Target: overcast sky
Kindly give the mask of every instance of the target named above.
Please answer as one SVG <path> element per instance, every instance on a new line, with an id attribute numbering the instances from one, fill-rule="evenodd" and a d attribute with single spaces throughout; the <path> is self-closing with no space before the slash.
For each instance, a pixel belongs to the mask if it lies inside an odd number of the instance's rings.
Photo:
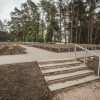
<path id="1" fill-rule="evenodd" d="M 16 7 L 20 8 L 21 4 L 22 3 L 27 1 L 25 0 L 0 0 L 0 18 L 1 20 L 8 19 L 9 20 L 10 19 L 10 15 L 9 15 L 11 11 L 14 11 L 12 10 Z M 39 0 L 31 0 L 37 2 Z"/>
<path id="2" fill-rule="evenodd" d="M 27 1 L 25 0 L 0 0 L 0 18 L 1 20 L 8 19 L 9 20 L 10 19 L 10 15 L 9 15 L 11 11 L 14 11 L 12 10 L 16 7 L 20 8 L 21 4 L 22 3 Z M 31 0 L 37 2 L 40 0 Z M 98 8 L 98 10 L 99 10 L 99 9 Z"/>

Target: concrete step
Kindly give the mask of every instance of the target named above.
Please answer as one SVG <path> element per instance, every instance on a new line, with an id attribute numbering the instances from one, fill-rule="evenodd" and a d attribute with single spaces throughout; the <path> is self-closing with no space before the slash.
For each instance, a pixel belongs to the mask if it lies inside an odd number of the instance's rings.
<path id="1" fill-rule="evenodd" d="M 62 74 L 56 75 L 46 76 L 44 77 L 47 82 L 59 80 L 66 79 L 70 79 L 72 77 L 86 74 L 88 74 L 86 73 L 90 74 L 95 72 L 91 70 L 80 70 L 82 71 L 78 71 L 71 73 Z"/>
<path id="2" fill-rule="evenodd" d="M 71 62 L 75 61 L 75 59 L 71 59 L 73 60 L 57 60 L 47 61 L 37 62 L 41 65 L 50 64 L 58 63 Z"/>
<path id="3" fill-rule="evenodd" d="M 82 64 L 82 65 L 75 66 L 67 67 L 59 67 L 61 68 L 57 67 L 59 68 L 49 69 L 45 69 L 41 70 L 43 74 L 43 75 L 47 76 L 50 75 L 48 76 L 52 75 L 63 74 L 61 73 L 65 74 L 63 73 L 69 73 L 81 70 L 86 70 L 88 68 Z"/>
<path id="4" fill-rule="evenodd" d="M 71 66 L 79 65 L 83 63 L 79 62 L 80 61 L 72 61 L 74 62 L 70 62 L 58 63 L 50 64 L 40 65 L 39 63 L 40 68 L 43 69 L 51 69 L 64 67 Z"/>
<path id="5" fill-rule="evenodd" d="M 67 88 L 78 85 L 91 81 L 96 80 L 94 79 L 98 79 L 97 75 L 96 77 L 93 70 L 89 70 L 86 66 L 84 66 L 82 62 L 73 60 L 65 61 L 67 60 L 62 60 L 60 61 L 55 61 L 39 62 L 38 64 L 41 70 L 42 74 L 43 74 L 48 86 L 49 87 L 51 91 L 60 91 L 66 88 Z"/>
<path id="6" fill-rule="evenodd" d="M 88 82 L 89 82 L 100 78 L 94 75 L 91 75 L 89 76 L 78 79 L 76 79 L 68 81 L 61 82 L 53 84 L 48 86 L 51 91 L 62 91 L 64 89 L 78 85 Z"/>
<path id="7" fill-rule="evenodd" d="M 48 83 L 48 85 L 57 83 L 62 82 L 68 81 L 76 79 L 77 80 L 78 79 L 82 79 L 80 78 L 86 77 L 92 75 L 94 75 L 94 72 L 88 72 L 90 73 L 86 73 L 82 74 L 84 73 L 77 75 L 68 77 L 57 79 L 46 82 Z"/>

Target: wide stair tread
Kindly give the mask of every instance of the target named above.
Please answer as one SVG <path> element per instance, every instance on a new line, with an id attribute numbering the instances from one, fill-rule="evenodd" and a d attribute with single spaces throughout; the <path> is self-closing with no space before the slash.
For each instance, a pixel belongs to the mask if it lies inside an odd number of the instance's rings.
<path id="1" fill-rule="evenodd" d="M 41 65 L 50 64 L 61 63 L 68 62 L 72 62 L 76 60 L 73 59 L 71 60 L 57 60 L 47 61 L 37 62 Z"/>
<path id="2" fill-rule="evenodd" d="M 86 69 L 88 68 L 82 64 L 81 65 L 68 67 L 60 67 L 52 69 L 45 69 L 41 70 L 43 74 L 50 74 L 51 72 L 51 74 L 59 72 L 65 72 L 63 71 L 68 72 L 75 71 L 83 69 L 81 70 Z"/>
<path id="3" fill-rule="evenodd" d="M 88 82 L 98 79 L 98 77 L 94 75 L 92 75 L 78 79 L 68 81 L 56 83 L 51 85 L 49 85 L 50 90 L 53 91 L 60 91 L 66 88 L 67 88 L 78 85 Z"/>
<path id="4" fill-rule="evenodd" d="M 68 65 L 76 64 L 74 65 L 78 64 L 82 64 L 80 63 L 82 62 L 76 61 L 72 62 L 69 62 L 59 63 L 47 64 L 42 64 L 44 65 L 39 64 L 40 68 L 50 67 L 51 68 L 55 66 Z"/>
<path id="5" fill-rule="evenodd" d="M 88 73 L 92 74 L 90 73 L 95 73 L 91 70 L 84 70 L 80 71 L 77 71 L 72 73 L 62 74 L 56 75 L 46 76 L 44 77 L 47 82 L 49 81 L 58 80 L 62 79 L 67 78 L 73 77 L 79 75 L 83 75 Z"/>

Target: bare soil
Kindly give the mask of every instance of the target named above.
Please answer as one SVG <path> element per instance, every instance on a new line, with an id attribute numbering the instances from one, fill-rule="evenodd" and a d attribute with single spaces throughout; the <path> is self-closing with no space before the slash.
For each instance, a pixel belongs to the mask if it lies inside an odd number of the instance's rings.
<path id="1" fill-rule="evenodd" d="M 46 83 L 36 62 L 33 62 L 29 63 L 23 63 L 17 64 L 1 65 L 0 68 L 0 100 L 51 100 L 51 93 L 47 86 L 46 87 Z"/>
<path id="2" fill-rule="evenodd" d="M 94 70 L 95 74 L 97 74 L 99 61 L 99 58 L 95 56 L 91 57 L 87 60 L 87 67 L 93 70 Z"/>
<path id="3" fill-rule="evenodd" d="M 92 82 L 79 86 L 80 87 L 75 87 L 69 90 L 67 90 L 63 92 L 61 92 L 56 95 L 56 98 L 55 96 L 53 100 L 100 100 L 100 80 Z"/>
<path id="4" fill-rule="evenodd" d="M 73 43 L 69 43 L 65 44 L 61 43 L 60 44 L 50 43 L 34 43 L 29 45 L 31 46 L 42 49 L 47 50 L 53 52 L 59 53 L 68 52 L 73 52 L 75 48 L 75 44 Z M 79 45 L 85 48 L 88 48 L 89 50 L 96 49 L 96 50 L 100 49 L 100 46 L 99 45 L 87 44 L 81 44 Z M 82 49 L 77 48 L 77 51 L 81 51 Z"/>
<path id="5" fill-rule="evenodd" d="M 21 54 L 25 54 L 26 53 L 26 49 L 20 45 L 16 44 L 10 44 L 6 45 L 8 44 L 2 44 L 4 45 L 0 45 L 0 55 L 8 55 Z"/>

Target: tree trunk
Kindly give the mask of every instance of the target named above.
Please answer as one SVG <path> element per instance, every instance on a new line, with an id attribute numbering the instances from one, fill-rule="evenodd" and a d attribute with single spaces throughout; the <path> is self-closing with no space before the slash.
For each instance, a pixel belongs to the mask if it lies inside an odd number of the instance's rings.
<path id="1" fill-rule="evenodd" d="M 93 31 L 94 18 L 94 12 L 95 0 L 90 0 L 89 5 L 89 20 L 88 33 L 88 43 L 92 44 Z"/>
<path id="2" fill-rule="evenodd" d="M 71 0 L 72 3 L 71 8 L 71 15 L 72 13 L 71 18 L 71 30 L 70 39 L 70 43 L 74 42 L 73 41 L 73 27 L 74 15 L 73 17 L 74 13 L 73 15 L 74 11 L 74 0 Z"/>
<path id="3" fill-rule="evenodd" d="M 65 21 L 66 18 L 65 13 L 66 15 L 65 7 L 64 5 L 63 18 L 64 16 L 64 28 L 65 40 L 65 44 L 66 42 L 66 19 Z"/>
<path id="4" fill-rule="evenodd" d="M 78 43 L 82 42 L 80 41 L 82 29 L 82 23 L 80 19 L 80 25 L 79 34 Z"/>
<path id="5" fill-rule="evenodd" d="M 63 0 L 60 0 L 60 27 L 59 38 L 59 42 L 61 43 L 62 36 L 61 38 L 62 35 L 61 34 L 61 28 L 62 30 L 61 23 L 61 16 L 62 18 L 61 13 L 61 1 Z"/>
<path id="6" fill-rule="evenodd" d="M 76 22 L 76 42 L 77 44 L 78 36 L 78 21 L 79 11 L 77 11 L 77 15 Z M 78 10 L 79 10 L 79 9 L 78 8 Z"/>

